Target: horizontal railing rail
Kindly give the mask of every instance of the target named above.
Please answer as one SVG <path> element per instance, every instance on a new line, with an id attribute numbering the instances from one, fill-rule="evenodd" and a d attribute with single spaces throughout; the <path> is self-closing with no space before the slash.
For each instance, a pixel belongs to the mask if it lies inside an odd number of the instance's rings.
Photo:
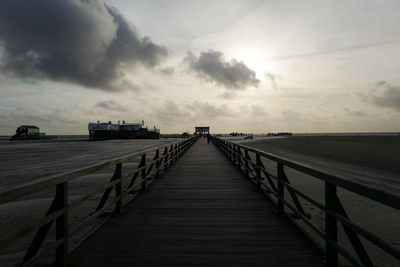
<path id="1" fill-rule="evenodd" d="M 285 206 L 291 210 L 297 218 L 302 220 L 307 226 L 325 241 L 325 257 L 327 266 L 338 266 L 338 254 L 355 266 L 373 266 L 372 262 L 359 237 L 361 236 L 396 259 L 400 261 L 400 251 L 388 242 L 379 237 L 355 223 L 348 216 L 337 194 L 337 188 L 341 188 L 400 211 L 400 197 L 396 195 L 374 188 L 369 187 L 328 173 L 285 158 L 250 147 L 231 142 L 217 137 L 211 137 L 212 142 L 255 184 L 258 190 L 263 192 L 268 196 L 273 195 L 276 200 L 277 209 L 280 214 L 285 214 Z M 319 202 L 291 184 L 285 172 L 285 166 L 308 175 L 324 182 L 325 192 L 325 205 Z M 311 217 L 304 209 L 298 198 L 299 197 L 316 207 L 325 213 L 325 230 L 311 221 Z M 340 223 L 354 250 L 357 258 L 347 251 L 338 241 L 338 223 Z M 262 159 L 267 159 L 276 163 L 276 175 L 265 169 Z M 290 194 L 292 204 L 285 195 L 285 189 Z"/>
<path id="2" fill-rule="evenodd" d="M 69 250 L 69 241 L 72 236 L 78 233 L 98 218 L 108 210 L 114 207 L 114 213 L 121 214 L 125 205 L 138 195 L 140 191 L 145 191 L 149 184 L 177 160 L 192 144 L 198 140 L 198 135 L 193 137 L 144 150 L 72 171 L 20 185 L 0 191 L 0 204 L 11 202 L 30 194 L 55 187 L 55 195 L 44 218 L 27 226 L 17 230 L 0 240 L 0 248 L 3 248 L 35 231 L 37 231 L 20 265 L 25 266 L 31 266 L 35 264 L 51 252 L 55 250 L 56 266 L 65 266 L 67 257 L 71 253 L 104 223 L 113 213 L 109 214 L 96 225 L 91 227 L 78 241 L 74 247 Z M 109 182 L 71 202 L 68 193 L 68 183 L 76 179 L 91 174 L 110 166 L 114 166 L 113 174 Z M 86 201 L 99 194 L 103 194 L 95 210 L 78 225 L 71 229 L 68 225 L 68 214 Z M 122 169 L 123 164 L 140 157 L 140 162 L 133 171 L 123 174 Z M 55 240 L 51 245 L 43 246 L 44 242 L 54 221 L 55 223 Z M 109 201 L 109 196 L 115 188 L 115 197 Z M 154 154 L 154 159 L 148 160 L 149 154 Z M 125 188 L 123 186 L 124 182 L 128 182 Z"/>

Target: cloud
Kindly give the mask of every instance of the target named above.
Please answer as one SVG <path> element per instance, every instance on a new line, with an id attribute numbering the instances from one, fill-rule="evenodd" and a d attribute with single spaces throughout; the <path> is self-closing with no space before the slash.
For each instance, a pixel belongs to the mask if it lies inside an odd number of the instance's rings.
<path id="1" fill-rule="evenodd" d="M 285 56 L 272 57 L 266 59 L 268 60 L 287 60 L 299 58 L 315 57 L 316 56 L 327 55 L 341 52 L 345 52 L 363 49 L 365 49 L 395 44 L 399 41 L 395 40 L 388 40 L 390 41 L 385 41 L 374 43 L 366 44 L 362 44 L 351 46 L 333 49 L 325 50 L 318 51 L 300 54 L 284 55 Z"/>
<path id="2" fill-rule="evenodd" d="M 190 124 L 200 119 L 208 120 L 226 117 L 233 117 L 237 115 L 237 114 L 224 105 L 218 106 L 211 104 L 207 102 L 199 101 L 194 101 L 190 103 L 181 105 L 176 104 L 173 100 L 168 100 L 163 103 L 152 110 L 152 115 L 160 124 L 165 126 L 178 125 L 185 125 Z"/>
<path id="3" fill-rule="evenodd" d="M 7 130 L 9 134 L 13 134 L 13 133 L 17 127 L 24 124 L 35 125 L 40 128 L 45 127 L 51 125 L 61 125 L 65 126 L 66 124 L 70 126 L 75 124 L 79 121 L 75 118 L 72 118 L 71 112 L 67 110 L 57 108 L 50 111 L 44 110 L 34 107 L 26 107 L 5 111 L 0 111 L 0 122 L 3 127 Z"/>
<path id="4" fill-rule="evenodd" d="M 269 80 L 270 80 L 272 88 L 275 89 L 277 89 L 277 82 L 276 80 L 280 77 L 272 73 L 265 73 L 265 77 Z"/>
<path id="5" fill-rule="evenodd" d="M 394 110 L 400 111 L 400 86 L 394 86 L 389 83 L 385 81 L 379 81 L 375 83 L 375 88 L 365 93 L 361 93 L 360 96 L 363 100 L 367 102 L 371 102 L 378 106 L 382 107 L 396 109 Z"/>
<path id="6" fill-rule="evenodd" d="M 382 86 L 386 84 L 386 81 L 378 81 L 374 84 L 377 86 Z"/>
<path id="7" fill-rule="evenodd" d="M 354 111 L 347 108 L 344 109 L 344 110 L 347 115 L 355 116 L 360 117 L 367 117 L 368 115 L 369 114 L 363 111 L 355 110 Z"/>
<path id="8" fill-rule="evenodd" d="M 300 121 L 304 118 L 302 118 L 302 114 L 296 111 L 292 110 L 284 109 L 286 110 L 282 110 L 281 113 L 285 121 Z"/>
<path id="9" fill-rule="evenodd" d="M 269 115 L 268 114 L 264 109 L 264 108 L 259 105 L 255 104 L 257 105 L 252 105 L 251 108 L 251 114 L 256 117 L 260 117 Z"/>
<path id="10" fill-rule="evenodd" d="M 175 73 L 175 69 L 172 67 L 165 67 L 163 68 L 159 68 L 157 71 L 162 74 L 167 75 L 171 75 Z"/>
<path id="11" fill-rule="evenodd" d="M 209 119 L 213 119 L 219 117 L 231 117 L 235 116 L 235 113 L 230 110 L 226 105 L 223 105 L 219 107 L 212 105 L 207 102 L 197 101 L 197 100 L 190 103 L 192 104 L 186 105 L 186 109 L 191 110 L 194 116 L 194 117 L 198 118 Z"/>
<path id="12" fill-rule="evenodd" d="M 175 125 L 178 122 L 189 122 L 190 120 L 190 114 L 181 109 L 175 102 L 171 100 L 167 100 L 163 105 L 159 106 L 152 111 L 154 112 L 152 112 L 155 117 L 157 121 L 159 121 L 161 125 L 165 125 L 167 126 L 171 125 Z"/>
<path id="13" fill-rule="evenodd" d="M 121 90 L 131 86 L 131 82 L 126 79 L 126 72 L 137 67 L 154 68 L 168 55 L 168 51 L 165 47 L 155 44 L 147 37 L 141 37 L 136 28 L 132 25 L 114 8 L 107 5 L 101 0 L 37 0 L 27 3 L 22 0 L 1 0 L 0 5 L 0 70 L 4 73 L 22 78 L 45 79 L 56 81 L 70 82 L 92 88 L 107 90 Z"/>
<path id="14" fill-rule="evenodd" d="M 221 98 L 228 99 L 232 99 L 236 97 L 236 94 L 234 92 L 230 91 L 226 91 L 219 95 Z"/>
<path id="15" fill-rule="evenodd" d="M 233 59 L 229 62 L 225 61 L 222 52 L 209 49 L 207 52 L 201 52 L 199 57 L 197 57 L 192 53 L 190 51 L 184 59 L 184 61 L 188 66 L 190 70 L 196 73 L 201 78 L 207 81 L 215 83 L 228 89 L 235 90 L 245 89 L 250 86 L 258 87 L 259 82 L 254 71 L 250 69 L 242 62 Z"/>
<path id="16" fill-rule="evenodd" d="M 96 107 L 108 110 L 115 111 L 126 111 L 126 108 L 123 106 L 119 104 L 112 100 L 108 101 L 105 101 L 99 102 L 94 106 Z"/>

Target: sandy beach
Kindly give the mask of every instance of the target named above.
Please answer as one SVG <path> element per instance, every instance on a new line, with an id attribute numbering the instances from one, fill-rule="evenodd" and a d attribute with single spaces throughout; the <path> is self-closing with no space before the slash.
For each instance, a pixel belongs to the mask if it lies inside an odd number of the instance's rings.
<path id="1" fill-rule="evenodd" d="M 28 141 L 0 141 L 0 160 L 2 163 L 0 166 L 0 189 L 14 185 L 31 181 L 83 167 L 120 156 L 143 150 L 152 147 L 171 142 L 177 141 L 179 139 L 167 138 L 158 140 L 146 139 L 91 141 L 84 139 L 50 140 Z"/>
<path id="2" fill-rule="evenodd" d="M 396 136 L 300 136 L 302 137 L 262 138 L 245 141 L 241 140 L 234 141 L 244 145 L 256 148 L 327 172 L 335 175 L 395 194 L 400 196 L 400 137 Z M 338 189 L 338 195 L 351 220 L 377 235 L 395 247 L 400 248 L 400 233 L 397 228 L 400 223 L 400 212 L 345 190 Z M 309 196 L 324 204 L 324 186 L 321 181 L 286 167 L 286 173 L 291 183 L 299 188 Z M 365 240 L 363 241 L 374 263 L 380 266 L 398 266 L 398 262 Z M 312 215 L 312 221 L 323 229 L 325 221 L 323 213 L 307 202 L 301 201 L 306 211 Z M 341 227 L 339 227 L 339 240 L 351 251 L 351 247 Z M 264 163 L 272 173 L 276 173 L 275 163 L 264 159 Z M 323 241 L 305 227 L 308 232 L 323 246 Z"/>

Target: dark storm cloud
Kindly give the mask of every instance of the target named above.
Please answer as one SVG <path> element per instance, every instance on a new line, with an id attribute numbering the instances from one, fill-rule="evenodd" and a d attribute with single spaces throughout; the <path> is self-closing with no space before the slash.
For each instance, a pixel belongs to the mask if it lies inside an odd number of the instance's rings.
<path id="1" fill-rule="evenodd" d="M 224 60 L 223 53 L 209 49 L 207 52 L 201 52 L 199 58 L 189 51 L 187 56 L 184 58 L 184 62 L 188 65 L 189 69 L 197 73 L 202 78 L 208 81 L 213 81 L 220 85 L 226 87 L 224 88 L 235 90 L 244 89 L 249 86 L 253 86 L 258 87 L 259 81 L 256 77 L 255 72 L 247 67 L 244 63 L 233 59 L 229 62 Z"/>
<path id="2" fill-rule="evenodd" d="M 131 86 L 125 77 L 126 71 L 138 66 L 142 66 L 151 68 L 159 64 L 168 54 L 167 48 L 154 44 L 148 37 L 141 37 L 136 28 L 129 23 L 115 8 L 107 6 L 102 0 L 37 0 L 33 1 L 13 0 L 1 0 L 0 5 L 0 70 L 4 73 L 24 78 L 45 79 L 70 82 L 93 88 L 108 90 L 124 89 Z"/>
<path id="3" fill-rule="evenodd" d="M 365 101 L 374 103 L 376 105 L 381 107 L 392 108 L 400 112 L 400 86 L 394 86 L 389 83 L 385 81 L 379 81 L 374 85 L 377 85 L 375 89 L 368 92 L 369 93 L 364 93 L 360 94 L 361 98 Z"/>

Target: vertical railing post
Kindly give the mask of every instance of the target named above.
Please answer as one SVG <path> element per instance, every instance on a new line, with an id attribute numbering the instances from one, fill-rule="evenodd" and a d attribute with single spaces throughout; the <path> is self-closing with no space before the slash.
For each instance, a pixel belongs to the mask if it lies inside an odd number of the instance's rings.
<path id="1" fill-rule="evenodd" d="M 122 181 L 119 181 L 115 186 L 115 197 L 118 198 L 120 199 L 116 201 L 115 206 L 115 212 L 122 214 Z M 116 164 L 114 175 L 115 175 L 115 179 L 120 179 L 122 176 L 122 163 L 117 163 L 119 164 Z"/>
<path id="2" fill-rule="evenodd" d="M 237 151 L 236 145 L 234 143 L 233 145 L 234 160 L 234 164 L 237 166 L 239 166 Z"/>
<path id="3" fill-rule="evenodd" d="M 238 168 L 240 169 L 241 167 L 240 163 L 241 163 L 240 155 L 239 153 L 240 149 L 236 144 L 236 153 L 235 151 L 236 155 L 236 159 Z"/>
<path id="4" fill-rule="evenodd" d="M 143 163 L 143 167 L 141 168 L 143 168 L 141 172 L 141 177 L 142 181 L 141 186 L 141 191 L 146 191 L 146 154 L 143 154 L 141 158 L 141 159 Z"/>
<path id="5" fill-rule="evenodd" d="M 173 162 L 172 157 L 173 159 L 173 145 L 171 145 L 169 149 L 169 152 L 167 157 L 168 161 L 167 159 L 167 166 L 168 168 L 168 164 L 170 166 L 172 166 Z"/>
<path id="6" fill-rule="evenodd" d="M 178 150 L 178 144 L 176 144 L 174 145 L 174 149 L 173 158 L 174 158 L 173 162 L 175 163 L 177 160 L 178 152 L 177 154 Z"/>
<path id="7" fill-rule="evenodd" d="M 330 243 L 329 245 L 328 238 L 332 242 L 337 243 L 337 222 L 335 218 L 330 215 L 325 211 L 325 235 L 326 233 L 325 241 L 326 239 L 325 245 L 326 267 L 336 267 L 338 263 L 338 256 L 337 251 Z M 325 208 L 331 211 L 336 211 L 336 204 L 337 190 L 335 185 L 325 182 Z"/>
<path id="8" fill-rule="evenodd" d="M 171 145 L 171 152 L 170 150 L 171 154 L 171 167 L 174 163 L 175 159 L 175 145 Z"/>
<path id="9" fill-rule="evenodd" d="M 56 210 L 64 209 L 64 213 L 56 218 L 56 240 L 64 239 L 64 242 L 59 245 L 56 249 L 56 266 L 66 266 L 66 263 L 68 251 L 68 240 L 67 236 L 68 230 L 68 215 L 67 211 L 68 201 L 68 182 L 64 182 L 56 185 L 56 201 L 57 205 Z"/>
<path id="10" fill-rule="evenodd" d="M 237 150 L 238 166 L 241 171 L 242 169 L 242 165 L 244 165 L 243 162 L 243 155 L 241 151 L 241 147 L 239 146 L 237 146 Z"/>
<path id="11" fill-rule="evenodd" d="M 247 149 L 244 149 L 245 154 L 244 161 L 245 169 L 246 177 L 248 178 L 250 177 L 249 172 L 251 171 L 249 171 L 250 169 L 248 161 L 250 159 L 249 154 Z"/>
<path id="12" fill-rule="evenodd" d="M 165 165 L 164 169 L 165 171 L 168 167 L 168 147 L 167 145 L 164 149 L 163 155 L 164 165 Z"/>
<path id="13" fill-rule="evenodd" d="M 182 151 L 182 143 L 180 142 L 176 145 L 178 145 L 178 149 L 176 153 L 177 153 L 177 157 L 179 158 L 183 155 L 180 153 L 182 153 L 181 149 Z"/>
<path id="14" fill-rule="evenodd" d="M 223 146 L 223 151 L 225 155 L 225 156 L 229 158 L 228 155 L 227 143 L 225 140 L 221 142 Z"/>
<path id="15" fill-rule="evenodd" d="M 180 143 L 180 156 L 182 157 L 186 150 L 186 144 L 188 143 L 187 139 L 183 141 Z"/>
<path id="16" fill-rule="evenodd" d="M 278 191 L 278 195 L 280 198 L 279 197 L 277 201 L 278 205 L 278 211 L 282 216 L 284 213 L 284 187 L 283 183 L 284 179 L 284 165 L 278 162 L 277 165 L 277 171 L 278 185 L 277 183 Z"/>
<path id="17" fill-rule="evenodd" d="M 156 173 L 155 177 L 158 178 L 159 178 L 160 170 L 159 171 L 160 166 L 159 153 L 159 149 L 156 150 L 156 154 L 155 158 L 157 159 L 156 162 Z"/>
<path id="18" fill-rule="evenodd" d="M 256 156 L 256 181 L 257 191 L 261 191 L 261 169 L 260 171 L 261 163 L 260 165 L 261 161 L 260 154 L 257 153 Z M 247 150 L 246 151 L 247 153 Z"/>

